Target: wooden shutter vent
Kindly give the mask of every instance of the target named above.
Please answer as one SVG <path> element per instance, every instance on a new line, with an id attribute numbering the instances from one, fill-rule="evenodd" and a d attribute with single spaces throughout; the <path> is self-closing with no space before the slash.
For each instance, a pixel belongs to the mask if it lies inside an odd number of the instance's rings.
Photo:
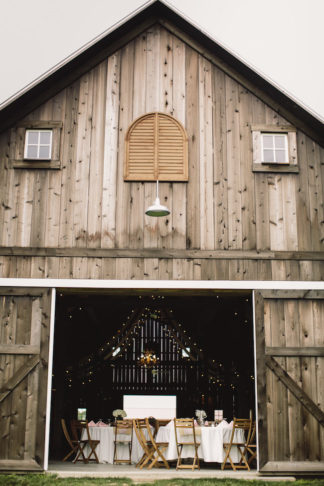
<path id="1" fill-rule="evenodd" d="M 153 181 L 157 180 L 164 181 L 188 181 L 188 141 L 186 133 L 181 124 L 174 118 L 168 115 L 156 112 L 147 114 L 135 120 L 130 126 L 126 135 L 126 157 L 125 164 L 124 179 L 128 181 Z"/>

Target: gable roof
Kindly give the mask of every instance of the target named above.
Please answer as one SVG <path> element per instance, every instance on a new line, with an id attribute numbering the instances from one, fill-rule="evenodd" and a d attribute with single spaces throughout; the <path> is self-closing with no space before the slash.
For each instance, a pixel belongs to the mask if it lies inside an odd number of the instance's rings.
<path id="1" fill-rule="evenodd" d="M 324 122 L 309 111 L 222 46 L 172 7 L 161 0 L 150 0 L 150 1 L 66 59 L 5 102 L 0 107 L 0 132 L 15 124 L 20 119 L 73 82 L 86 72 L 95 66 L 142 32 L 153 25 L 159 23 L 177 35 L 218 66 L 252 92 L 291 123 L 324 147 Z"/>

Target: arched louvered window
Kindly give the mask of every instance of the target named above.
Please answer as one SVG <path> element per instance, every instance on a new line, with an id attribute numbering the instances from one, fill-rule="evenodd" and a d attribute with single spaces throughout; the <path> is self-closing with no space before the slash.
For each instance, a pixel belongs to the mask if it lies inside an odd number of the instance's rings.
<path id="1" fill-rule="evenodd" d="M 144 115 L 134 121 L 129 128 L 126 135 L 126 155 L 124 175 L 124 179 L 130 181 L 153 181 L 157 180 L 164 181 L 188 181 L 188 141 L 186 133 L 182 125 L 175 118 L 162 113 L 156 112 Z"/>

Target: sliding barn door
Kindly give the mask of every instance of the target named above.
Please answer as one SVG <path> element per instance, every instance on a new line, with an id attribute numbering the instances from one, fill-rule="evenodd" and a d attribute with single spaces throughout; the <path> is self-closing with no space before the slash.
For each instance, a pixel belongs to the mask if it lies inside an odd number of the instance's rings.
<path id="1" fill-rule="evenodd" d="M 315 473 L 324 470 L 324 292 L 316 291 L 262 291 L 254 293 L 255 309 L 256 348 L 257 373 L 259 464 L 260 472 L 296 472 Z"/>
<path id="2" fill-rule="evenodd" d="M 34 289 L 0 288 L 0 459 L 0 470 L 43 470 L 44 460 L 46 405 L 48 369 L 50 313 L 50 290 Z"/>

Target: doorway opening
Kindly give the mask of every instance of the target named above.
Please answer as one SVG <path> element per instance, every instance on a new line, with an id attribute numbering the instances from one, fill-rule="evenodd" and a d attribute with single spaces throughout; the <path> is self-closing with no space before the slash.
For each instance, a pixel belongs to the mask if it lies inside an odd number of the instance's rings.
<path id="1" fill-rule="evenodd" d="M 88 420 L 109 422 L 113 419 L 112 410 L 123 409 L 124 396 L 155 395 L 176 397 L 176 416 L 181 417 L 193 417 L 197 409 L 206 411 L 207 420 L 214 420 L 214 410 L 221 410 L 229 423 L 233 417 L 248 417 L 251 409 L 255 417 L 254 354 L 252 296 L 252 291 L 146 290 L 64 290 L 57 292 L 54 344 L 50 442 L 50 459 L 60 460 L 64 457 L 66 449 L 65 439 L 61 431 L 60 418 L 68 420 L 77 417 L 78 410 L 85 414 Z"/>

